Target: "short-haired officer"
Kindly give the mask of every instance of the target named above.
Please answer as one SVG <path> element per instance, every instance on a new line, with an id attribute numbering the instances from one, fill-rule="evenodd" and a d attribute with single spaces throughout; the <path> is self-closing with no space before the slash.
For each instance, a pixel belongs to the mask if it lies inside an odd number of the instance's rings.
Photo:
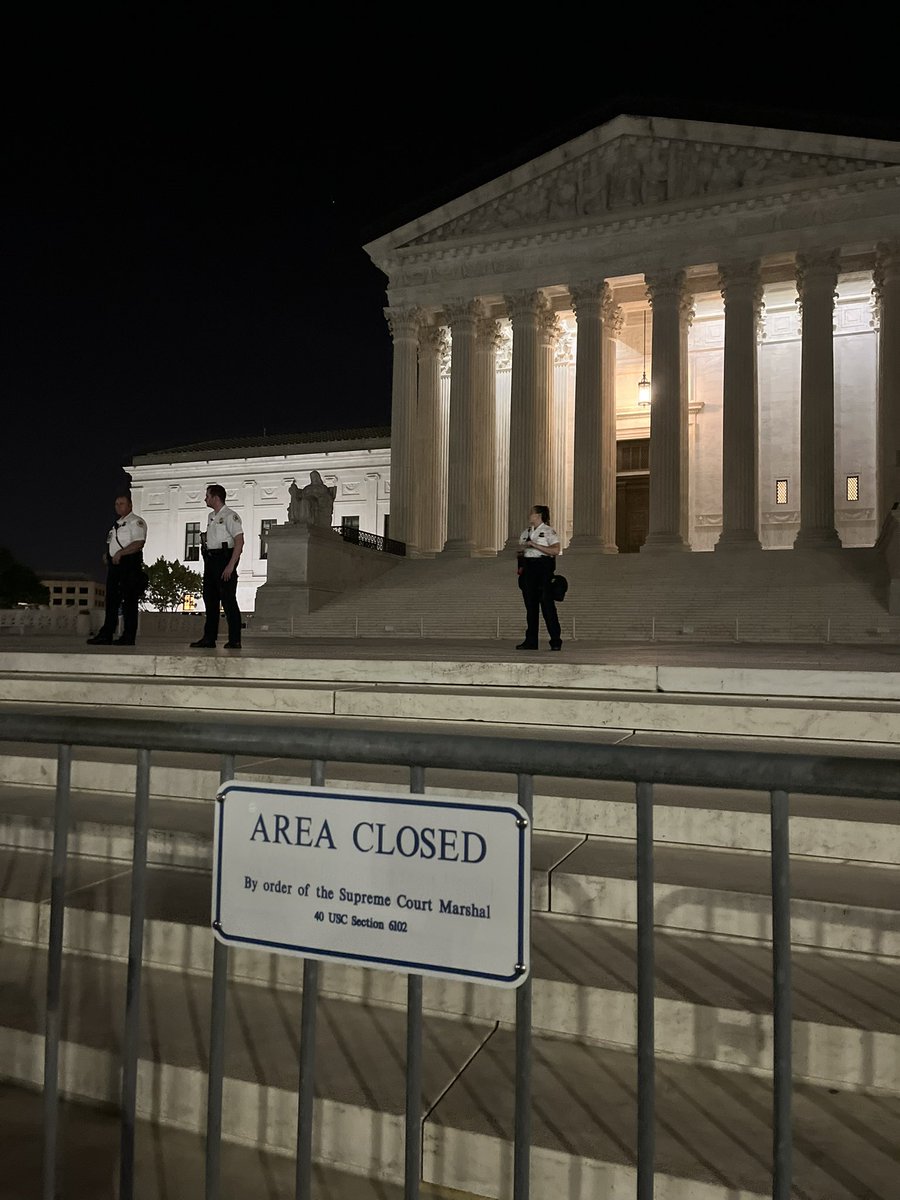
<path id="1" fill-rule="evenodd" d="M 100 630 L 86 641 L 91 645 L 135 645 L 137 630 L 139 601 L 144 591 L 146 579 L 143 570 L 143 549 L 147 535 L 146 522 L 133 510 L 130 490 L 122 489 L 115 498 L 116 521 L 108 533 L 106 550 L 104 557 L 107 567 L 105 620 Z M 123 613 L 123 632 L 118 638 L 113 638 L 118 622 L 120 605 Z"/>
<path id="2" fill-rule="evenodd" d="M 561 545 L 558 533 L 549 523 L 550 512 L 547 506 L 535 505 L 529 515 L 529 524 L 519 537 L 519 582 L 526 610 L 527 625 L 525 639 L 515 647 L 522 650 L 538 649 L 538 612 L 542 613 L 550 639 L 550 650 L 562 650 L 561 628 L 551 587 L 551 582 L 555 568 L 555 558 L 560 553 Z"/>
<path id="3" fill-rule="evenodd" d="M 228 628 L 228 640 L 225 644 L 225 649 L 241 649 L 241 616 L 236 597 L 238 578 L 237 565 L 243 549 L 244 539 L 241 517 L 225 504 L 226 491 L 220 484 L 210 484 L 206 489 L 205 502 L 211 510 L 205 535 L 202 540 L 202 553 L 204 562 L 203 595 L 206 613 L 203 637 L 199 640 L 191 643 L 192 648 L 215 648 L 218 634 L 220 603 L 225 612 Z"/>

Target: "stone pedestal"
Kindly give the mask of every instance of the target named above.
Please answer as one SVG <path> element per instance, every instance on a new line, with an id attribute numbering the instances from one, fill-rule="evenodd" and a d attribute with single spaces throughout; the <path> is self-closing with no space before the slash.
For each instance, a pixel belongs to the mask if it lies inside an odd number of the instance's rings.
<path id="1" fill-rule="evenodd" d="M 362 586 L 395 566 L 401 560 L 398 556 L 351 544 L 330 528 L 300 524 L 273 526 L 268 535 L 267 581 L 257 590 L 254 623 L 257 628 L 270 623 L 306 616 L 351 589 Z"/>

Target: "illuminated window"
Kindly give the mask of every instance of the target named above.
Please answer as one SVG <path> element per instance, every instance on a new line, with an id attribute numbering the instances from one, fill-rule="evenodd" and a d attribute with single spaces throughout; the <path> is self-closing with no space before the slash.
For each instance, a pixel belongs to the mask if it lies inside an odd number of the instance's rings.
<path id="1" fill-rule="evenodd" d="M 359 530 L 359 516 L 355 515 L 344 515 L 341 519 L 342 530 Z"/>
<path id="2" fill-rule="evenodd" d="M 198 561 L 200 558 L 200 528 L 199 521 L 185 524 L 184 561 Z"/>
<path id="3" fill-rule="evenodd" d="M 848 475 L 846 483 L 846 497 L 848 501 L 859 501 L 859 475 Z"/>
<path id="4" fill-rule="evenodd" d="M 788 502 L 788 479 L 777 479 L 775 486 L 775 503 L 779 505 L 786 505 Z"/>
<path id="5" fill-rule="evenodd" d="M 266 560 L 268 555 L 268 538 L 269 530 L 277 524 L 277 519 L 273 518 L 261 520 L 260 529 L 260 549 L 259 554 L 260 560 Z"/>

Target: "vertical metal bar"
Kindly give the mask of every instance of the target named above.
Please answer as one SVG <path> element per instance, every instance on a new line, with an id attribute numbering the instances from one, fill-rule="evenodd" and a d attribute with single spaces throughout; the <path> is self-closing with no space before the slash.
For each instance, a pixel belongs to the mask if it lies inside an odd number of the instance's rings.
<path id="1" fill-rule="evenodd" d="M 653 788 L 651 783 L 639 782 L 636 789 L 637 813 L 637 1046 L 638 1072 L 637 1139 L 638 1152 L 637 1173 L 637 1200 L 652 1200 L 654 1192 L 655 1152 L 655 1059 L 654 960 L 654 864 L 653 841 Z"/>
<path id="2" fill-rule="evenodd" d="M 312 1144 L 314 1105 L 316 1017 L 319 962 L 308 957 L 304 960 L 303 975 L 300 1046 L 300 1075 L 299 1080 L 295 1200 L 312 1200 Z M 311 785 L 325 786 L 325 761 L 313 760 L 311 764 Z"/>
<path id="3" fill-rule="evenodd" d="M 790 1200 L 792 1179 L 792 994 L 791 971 L 790 881 L 789 796 L 785 791 L 773 790 L 771 794 L 771 842 L 774 1008 L 773 1184 L 772 1200 Z"/>
<path id="4" fill-rule="evenodd" d="M 530 1168 L 532 1105 L 532 980 L 530 975 L 516 990 L 516 1035 L 514 1166 L 514 1200 L 528 1200 L 530 1193 Z M 533 776 L 520 774 L 517 778 L 518 788 L 518 801 L 529 817 L 529 836 L 533 837 Z"/>
<path id="5" fill-rule="evenodd" d="M 58 1069 L 61 1028 L 61 993 L 62 959 L 68 836 L 71 805 L 71 746 L 60 744 L 57 748 L 57 764 L 49 928 L 47 959 L 43 1111 L 44 1116 L 42 1200 L 55 1200 L 56 1194 L 59 1091 Z"/>
<path id="6" fill-rule="evenodd" d="M 423 981 L 421 975 L 409 974 L 407 978 L 406 1078 L 405 1148 L 404 1200 L 419 1200 L 422 1156 L 421 1137 L 422 1103 L 422 1015 Z M 414 766 L 410 768 L 410 793 L 422 795 L 425 791 L 424 767 Z"/>
<path id="7" fill-rule="evenodd" d="M 205 1200 L 219 1200 L 221 1192 L 221 1146 L 227 980 L 228 964 L 228 947 L 214 937 L 210 1011 L 210 1037 L 205 1154 Z M 222 757 L 220 771 L 220 785 L 235 777 L 235 755 L 226 753 Z"/>
<path id="8" fill-rule="evenodd" d="M 137 1076 L 140 1033 L 140 1003 L 144 923 L 146 907 L 146 857 L 149 816 L 150 751 L 140 748 L 137 753 L 131 893 L 131 914 L 126 989 L 125 1027 L 123 1045 L 120 1157 L 120 1200 L 134 1200 L 134 1155 Z"/>

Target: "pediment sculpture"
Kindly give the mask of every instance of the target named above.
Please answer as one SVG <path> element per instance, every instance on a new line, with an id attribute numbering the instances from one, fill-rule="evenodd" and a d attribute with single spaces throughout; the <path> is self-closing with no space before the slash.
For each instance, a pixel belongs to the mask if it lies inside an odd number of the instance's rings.
<path id="1" fill-rule="evenodd" d="M 810 181 L 896 165 L 859 158 L 643 136 L 624 135 L 542 175 L 414 240 L 411 245 L 431 244 L 469 235 L 532 227 L 538 224 L 576 221 L 583 218 L 599 218 L 645 207 L 698 200 L 713 195 L 724 195 L 806 179 Z"/>

